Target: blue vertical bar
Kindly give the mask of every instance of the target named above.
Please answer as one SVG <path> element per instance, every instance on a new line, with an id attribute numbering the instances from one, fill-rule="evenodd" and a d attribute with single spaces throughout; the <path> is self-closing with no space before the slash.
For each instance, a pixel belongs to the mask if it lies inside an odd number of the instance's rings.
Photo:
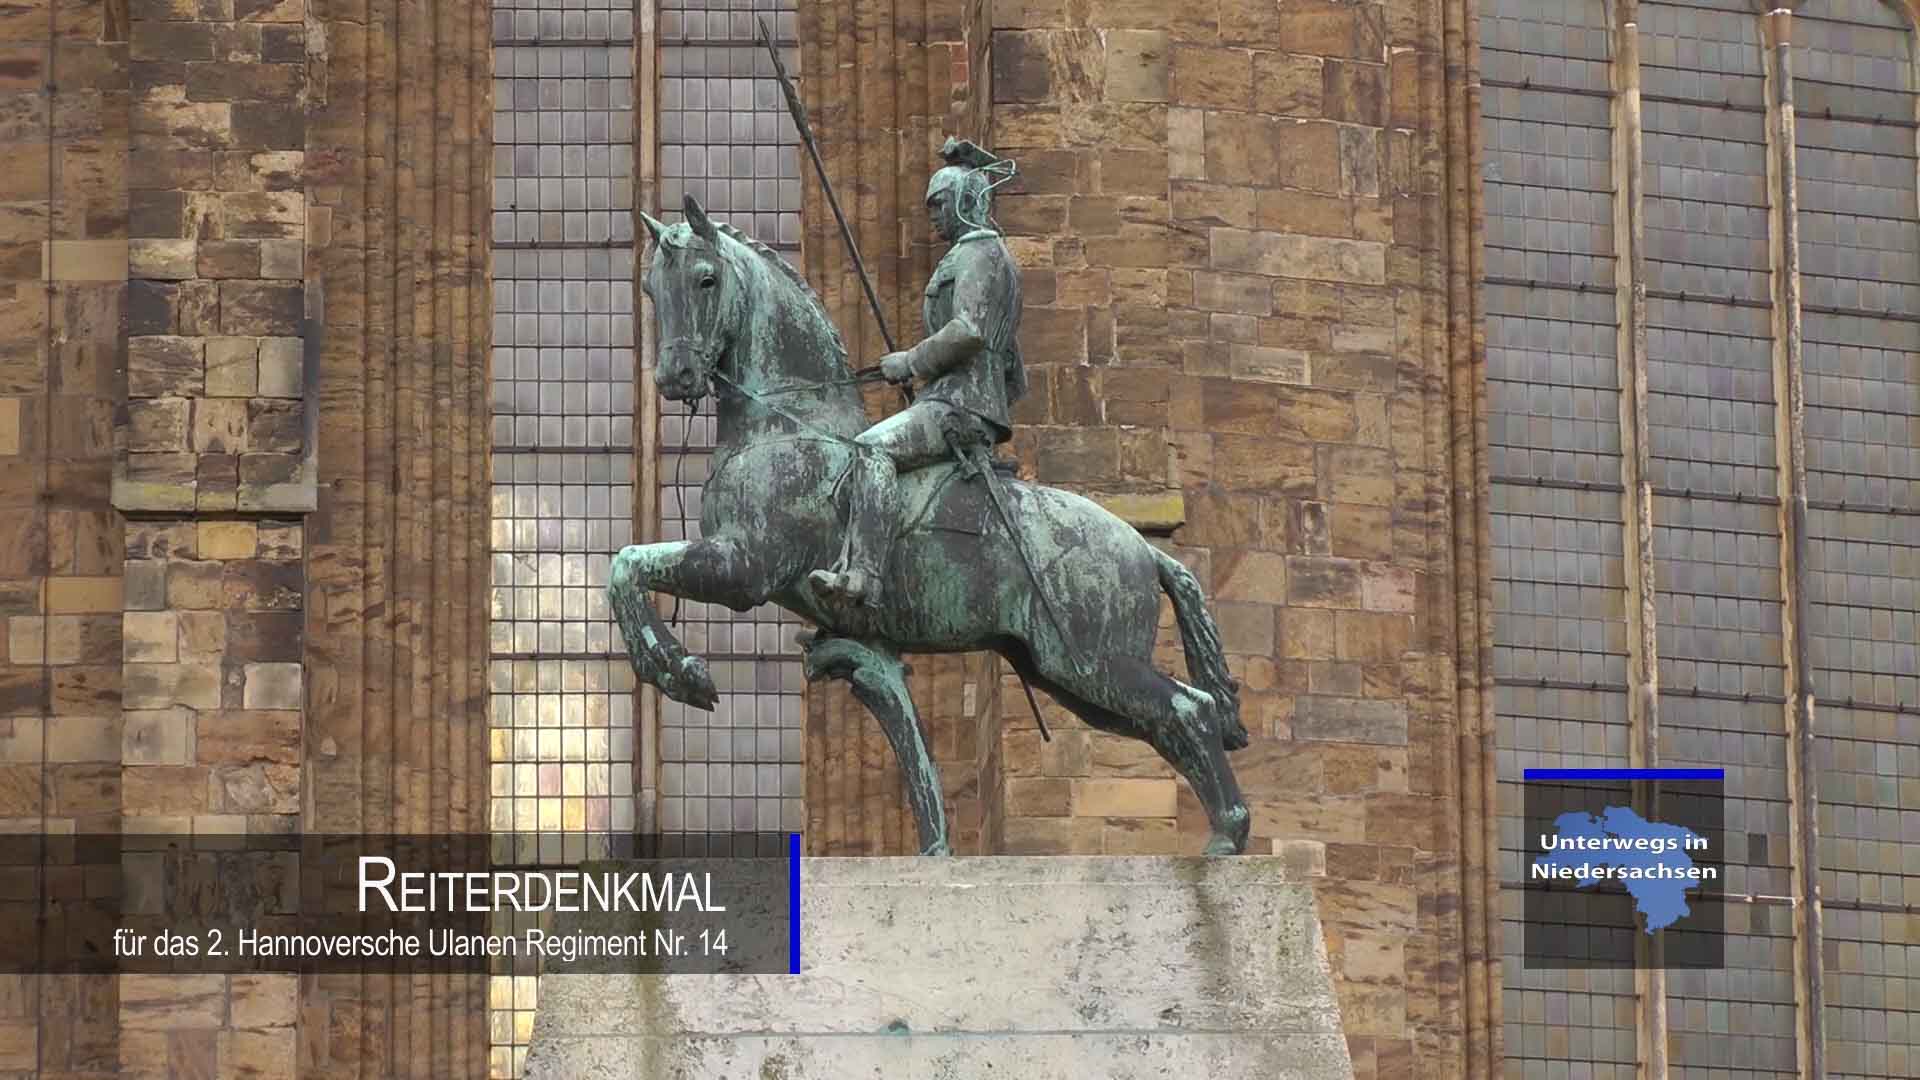
<path id="1" fill-rule="evenodd" d="M 801 917 L 800 913 L 801 883 L 801 834 L 796 832 L 789 835 L 789 900 L 790 934 L 789 946 L 790 974 L 799 975 L 801 970 Z"/>
<path id="2" fill-rule="evenodd" d="M 1523 775 L 1526 781 L 1560 780 L 1569 781 L 1642 780 L 1647 781 L 1724 781 L 1724 768 L 1526 768 Z"/>

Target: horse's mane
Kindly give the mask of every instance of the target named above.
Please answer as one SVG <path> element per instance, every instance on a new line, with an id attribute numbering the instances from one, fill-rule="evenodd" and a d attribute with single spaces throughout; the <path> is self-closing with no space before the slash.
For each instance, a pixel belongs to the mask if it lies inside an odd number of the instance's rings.
<path id="1" fill-rule="evenodd" d="M 728 222 L 714 222 L 719 233 L 738 242 L 759 256 L 763 264 L 773 269 L 799 290 L 803 296 L 812 302 L 814 315 L 825 327 L 838 357 L 844 365 L 848 352 L 835 324 L 826 315 L 825 306 L 804 276 L 783 255 Z"/>

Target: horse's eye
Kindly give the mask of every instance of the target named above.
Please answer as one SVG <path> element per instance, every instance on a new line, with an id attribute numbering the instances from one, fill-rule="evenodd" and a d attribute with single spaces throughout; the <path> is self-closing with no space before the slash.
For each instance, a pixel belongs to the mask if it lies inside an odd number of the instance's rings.
<path id="1" fill-rule="evenodd" d="M 714 287 L 717 283 L 717 278 L 711 274 L 706 274 L 700 280 L 700 287 L 705 289 Z"/>

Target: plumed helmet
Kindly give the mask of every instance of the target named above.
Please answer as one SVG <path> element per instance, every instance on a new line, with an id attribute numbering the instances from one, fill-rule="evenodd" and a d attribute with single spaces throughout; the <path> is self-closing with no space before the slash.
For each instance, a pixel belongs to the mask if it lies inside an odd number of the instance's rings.
<path id="1" fill-rule="evenodd" d="M 925 196 L 930 200 L 936 193 L 952 191 L 963 216 L 971 220 L 982 220 L 989 198 L 990 178 L 978 169 L 967 165 L 948 165 L 936 171 L 930 179 Z"/>
<path id="2" fill-rule="evenodd" d="M 949 137 L 941 149 L 941 156 L 948 164 L 934 173 L 928 184 L 926 196 L 929 200 L 937 193 L 952 191 L 960 219 L 977 228 L 986 226 L 991 221 L 991 193 L 998 175 L 1011 176 L 1012 164 L 969 141 Z"/>

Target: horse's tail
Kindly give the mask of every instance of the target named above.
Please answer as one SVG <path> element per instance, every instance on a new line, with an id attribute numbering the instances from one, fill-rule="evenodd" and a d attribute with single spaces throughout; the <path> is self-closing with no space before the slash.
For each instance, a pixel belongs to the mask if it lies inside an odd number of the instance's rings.
<path id="1" fill-rule="evenodd" d="M 1195 577 L 1182 563 L 1149 544 L 1154 557 L 1160 584 L 1171 600 L 1181 636 L 1190 678 L 1220 706 L 1221 733 L 1226 749 L 1241 749 L 1249 744 L 1249 735 L 1241 720 L 1236 681 L 1229 674 L 1217 625 L 1207 609 L 1204 596 Z"/>

